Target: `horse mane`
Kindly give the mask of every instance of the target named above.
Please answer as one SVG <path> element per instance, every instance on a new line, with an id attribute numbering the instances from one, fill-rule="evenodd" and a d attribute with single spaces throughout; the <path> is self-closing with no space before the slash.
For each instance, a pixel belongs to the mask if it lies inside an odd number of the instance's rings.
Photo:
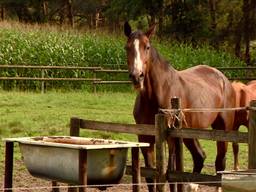
<path id="1" fill-rule="evenodd" d="M 160 55 L 156 49 L 152 46 L 151 47 L 151 57 L 152 61 L 151 62 L 155 64 L 159 64 L 161 68 L 165 70 L 166 71 L 167 71 L 172 68 L 173 69 L 174 69 L 170 63 L 171 62 L 169 62 Z"/>

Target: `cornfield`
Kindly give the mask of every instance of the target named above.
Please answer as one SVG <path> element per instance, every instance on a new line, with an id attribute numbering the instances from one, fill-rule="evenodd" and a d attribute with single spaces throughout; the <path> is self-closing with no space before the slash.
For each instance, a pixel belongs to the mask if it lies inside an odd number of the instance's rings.
<path id="1" fill-rule="evenodd" d="M 0 24 L 0 65 L 37 65 L 60 66 L 98 66 L 111 69 L 125 69 L 125 52 L 123 48 L 126 41 L 125 37 L 122 35 L 107 34 L 106 32 L 93 31 L 95 32 L 86 32 L 74 30 L 62 29 L 57 27 L 34 25 L 29 25 L 14 23 L 8 23 L 4 22 Z M 174 42 L 159 40 L 155 38 L 152 43 L 164 57 L 177 69 L 184 69 L 199 64 L 205 64 L 217 67 L 242 66 L 245 64 L 227 53 L 215 50 L 206 45 L 199 47 L 194 47 L 191 45 Z M 11 89 L 15 88 L 24 90 L 28 89 L 36 90 L 40 89 L 40 83 L 35 81 L 19 82 L 11 80 L 9 81 L 0 81 L 0 87 L 7 89 Z M 68 70 L 46 70 L 45 77 L 92 77 L 91 73 L 86 71 Z M 0 71 L 0 76 L 3 77 L 9 76 L 40 77 L 41 72 L 36 70 L 26 69 L 6 69 Z M 79 89 L 83 88 L 87 89 L 89 87 L 83 82 L 55 82 L 48 84 L 48 88 L 61 89 L 77 88 Z M 115 78 L 127 79 L 127 75 L 122 74 L 115 77 L 104 74 L 97 78 L 108 79 Z M 115 85 L 112 90 L 119 89 Z"/>

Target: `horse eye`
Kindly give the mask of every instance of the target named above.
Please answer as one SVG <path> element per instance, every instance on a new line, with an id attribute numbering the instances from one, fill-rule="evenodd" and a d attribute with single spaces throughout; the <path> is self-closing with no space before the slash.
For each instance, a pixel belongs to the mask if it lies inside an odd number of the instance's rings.
<path id="1" fill-rule="evenodd" d="M 148 45 L 146 45 L 145 50 L 149 50 L 150 48 L 150 46 Z"/>

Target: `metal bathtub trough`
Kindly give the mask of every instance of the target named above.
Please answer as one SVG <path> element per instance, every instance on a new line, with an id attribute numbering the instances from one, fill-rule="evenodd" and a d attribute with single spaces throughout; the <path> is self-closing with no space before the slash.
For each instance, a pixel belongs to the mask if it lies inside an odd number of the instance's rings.
<path id="1" fill-rule="evenodd" d="M 256 190 L 256 171 L 254 168 L 253 170 L 249 170 L 233 171 L 226 171 L 218 172 L 221 174 L 222 178 L 222 191 L 225 192 L 255 192 Z"/>
<path id="2" fill-rule="evenodd" d="M 150 145 L 146 143 L 129 142 L 125 141 L 108 140 L 91 138 L 89 138 L 62 136 L 61 137 L 56 136 L 52 137 L 35 137 L 17 138 L 7 139 L 7 141 L 18 142 L 25 165 L 31 174 L 36 177 L 74 184 L 84 184 L 83 180 L 87 179 L 86 183 L 90 185 L 105 184 L 114 184 L 120 181 L 125 171 L 128 148 L 137 147 L 146 147 Z M 86 172 L 86 176 L 84 176 L 84 172 Z"/>

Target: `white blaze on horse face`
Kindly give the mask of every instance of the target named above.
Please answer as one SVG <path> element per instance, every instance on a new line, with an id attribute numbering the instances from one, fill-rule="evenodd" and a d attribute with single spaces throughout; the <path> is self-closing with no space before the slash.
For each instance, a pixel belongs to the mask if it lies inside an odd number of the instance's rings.
<path id="1" fill-rule="evenodd" d="M 134 64 L 134 73 L 138 75 L 141 75 L 143 68 L 143 61 L 142 63 L 139 47 L 139 39 L 135 39 L 134 42 L 135 53 Z M 143 90 L 143 81 L 140 81 L 140 89 Z"/>
<path id="2" fill-rule="evenodd" d="M 139 43 L 140 43 L 139 39 L 135 39 L 134 42 L 135 53 L 134 64 L 134 71 L 135 69 L 134 73 L 135 72 L 139 75 L 142 73 L 143 63 L 141 59 L 141 57 L 139 47 Z"/>

